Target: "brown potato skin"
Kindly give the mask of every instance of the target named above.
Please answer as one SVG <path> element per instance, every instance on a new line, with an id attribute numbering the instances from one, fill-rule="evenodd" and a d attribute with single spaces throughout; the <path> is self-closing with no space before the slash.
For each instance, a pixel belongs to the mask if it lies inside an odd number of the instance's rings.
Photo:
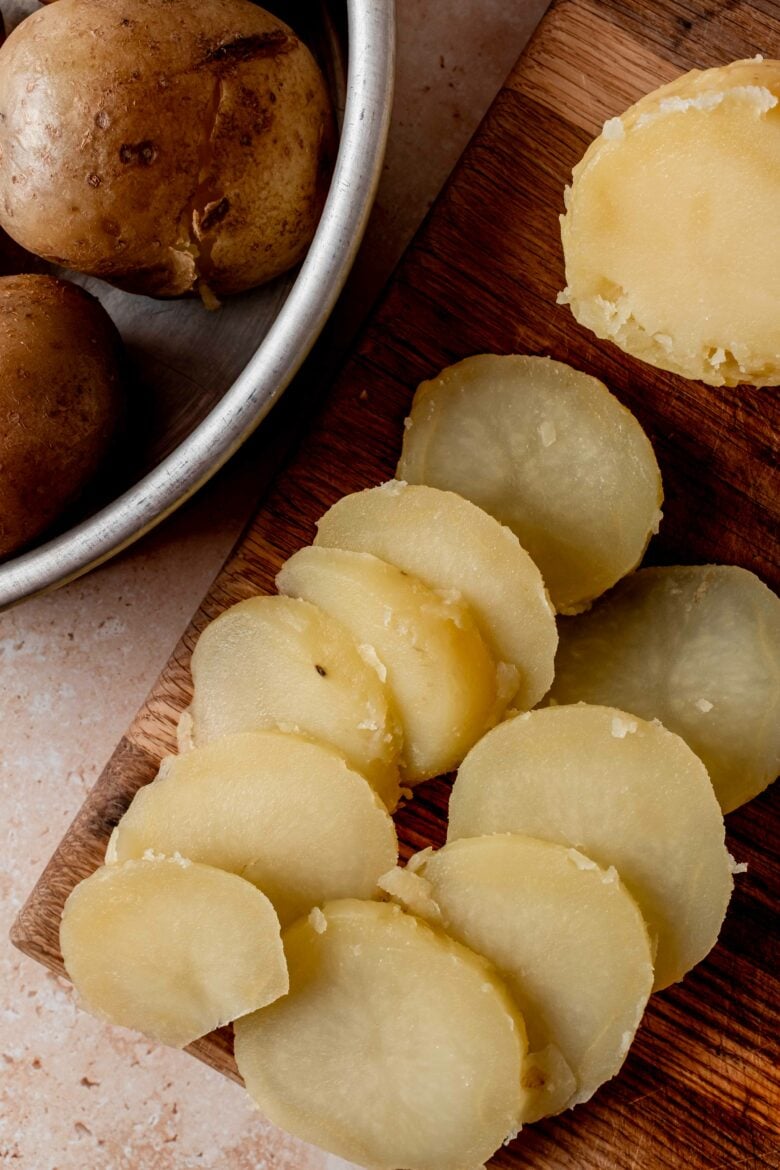
<path id="1" fill-rule="evenodd" d="M 10 554 L 44 531 L 82 490 L 100 466 L 115 433 L 122 411 L 120 364 L 121 341 L 113 323 L 97 300 L 76 285 L 47 275 L 19 275 L 0 278 L 0 559 Z"/>
<path id="2" fill-rule="evenodd" d="M 309 51 L 281 21 L 245 0 L 59 0 L 26 18 L 0 49 L 0 223 L 23 247 L 49 260 L 103 278 L 129 291 L 166 298 L 197 291 L 202 281 L 216 294 L 236 293 L 270 279 L 300 261 L 313 235 L 326 192 L 333 141 L 332 119 L 324 81 Z"/>

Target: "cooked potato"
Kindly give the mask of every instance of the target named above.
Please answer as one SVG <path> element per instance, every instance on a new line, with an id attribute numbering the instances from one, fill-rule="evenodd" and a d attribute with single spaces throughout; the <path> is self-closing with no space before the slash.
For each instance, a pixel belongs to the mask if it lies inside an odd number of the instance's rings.
<path id="1" fill-rule="evenodd" d="M 316 545 L 370 553 L 421 579 L 430 588 L 461 593 L 495 658 L 517 668 L 518 688 L 511 701 L 522 711 L 535 705 L 550 687 L 557 636 L 554 616 L 540 572 L 510 530 L 463 497 L 433 488 L 392 481 L 379 487 L 342 497 L 319 521 Z"/>
<path id="2" fill-rule="evenodd" d="M 278 596 L 252 598 L 234 605 L 207 626 L 199 638 L 192 659 L 194 695 L 190 710 L 192 740 L 199 746 L 229 733 L 275 727 L 334 746 L 344 755 L 351 767 L 365 776 L 391 810 L 397 805 L 399 790 L 397 763 L 401 744 L 400 728 L 388 704 L 387 691 L 375 668 L 362 658 L 349 632 L 328 614 L 304 601 Z"/>
<path id="3" fill-rule="evenodd" d="M 285 931 L 284 942 L 290 974 L 290 995 L 282 1002 L 236 1023 L 234 1055 L 248 1090 L 267 1118 L 299 1137 L 371 1170 L 477 1170 L 509 1134 L 517 1131 L 522 1104 L 521 1065 L 526 1045 L 523 1022 L 492 967 L 483 959 L 392 905 L 343 901 L 327 905 Z"/>
<path id="4" fill-rule="evenodd" d="M 363 777 L 352 771 L 334 750 L 288 735 L 269 731 L 234 734 L 163 762 L 158 779 L 139 790 L 112 835 L 105 858 L 109 865 L 144 856 L 147 850 L 168 855 L 176 854 L 238 874 L 264 890 L 284 925 L 329 898 L 374 896 L 377 880 L 398 858 L 394 826 L 385 808 Z"/>
<path id="5" fill-rule="evenodd" d="M 1 558 L 33 540 L 55 521 L 93 478 L 107 454 L 121 415 L 120 338 L 112 322 L 97 300 L 71 283 L 41 274 L 0 277 L 0 554 Z"/>
<path id="6" fill-rule="evenodd" d="M 758 59 L 690 73 L 647 96 L 620 117 L 611 119 L 575 168 L 562 222 L 567 286 L 560 299 L 569 304 L 578 321 L 627 352 L 661 368 L 714 385 L 780 384 L 780 344 L 776 310 L 780 297 L 780 232 L 777 209 L 780 199 L 780 61 Z"/>
<path id="7" fill-rule="evenodd" d="M 497 720 L 516 684 L 516 674 L 499 670 L 465 605 L 456 597 L 435 592 L 413 576 L 370 554 L 318 547 L 303 548 L 286 562 L 276 580 L 279 592 L 313 602 L 345 625 L 369 661 L 377 662 L 400 718 L 403 731 L 403 776 L 410 785 L 453 769 L 487 728 Z"/>
<path id="8" fill-rule="evenodd" d="M 597 380 L 550 358 L 488 355 L 470 357 L 442 371 L 437 378 L 421 384 L 416 393 L 398 467 L 398 478 L 460 493 L 512 529 L 540 569 L 555 608 L 563 613 L 580 610 L 637 565 L 660 520 L 661 478 L 652 448 L 635 417 Z"/>
<path id="9" fill-rule="evenodd" d="M 107 1021 L 140 1031 L 153 1039 L 179 1048 L 221 1025 L 272 1002 L 287 992 L 288 978 L 278 919 L 268 899 L 250 883 L 219 870 L 179 858 L 132 860 L 121 866 L 101 868 L 74 888 L 65 905 L 59 934 L 65 967 L 87 1010 Z"/>
<path id="10" fill-rule="evenodd" d="M 626 579 L 588 614 L 561 622 L 561 637 L 551 698 L 558 703 L 585 702 L 619 706 L 646 719 L 657 718 L 670 730 L 681 736 L 705 764 L 724 813 L 737 808 L 767 787 L 780 772 L 780 599 L 752 573 L 734 566 L 679 566 L 644 569 Z"/>
<path id="11" fill-rule="evenodd" d="M 504 834 L 455 841 L 427 857 L 416 876 L 426 879 L 448 934 L 490 960 L 504 979 L 525 1020 L 531 1054 L 524 1079 L 531 1084 L 541 1079 L 535 1054 L 541 1054 L 541 1063 L 559 1070 L 558 1079 L 546 1080 L 530 1092 L 522 1121 L 533 1121 L 589 1099 L 599 1086 L 619 1071 L 640 1021 L 653 984 L 653 968 L 650 943 L 642 915 L 613 868 L 604 870 L 575 849 L 516 835 Z"/>
<path id="12" fill-rule="evenodd" d="M 51 261 L 106 279 L 130 291 L 169 298 L 200 289 L 204 295 L 240 292 L 275 276 L 300 261 L 313 234 L 325 194 L 331 145 L 331 117 L 324 83 L 311 54 L 284 23 L 247 0 L 199 0 L 194 5 L 160 0 L 60 0 L 23 20 L 0 51 L 0 153 L 0 223 L 21 245 Z"/>
<path id="13" fill-rule="evenodd" d="M 655 947 L 655 990 L 679 980 L 710 951 L 717 938 L 731 894 L 732 880 L 722 816 L 703 764 L 680 738 L 658 724 L 649 723 L 617 709 L 581 704 L 543 709 L 515 717 L 491 731 L 467 756 L 459 771 L 450 802 L 448 840 L 504 832 L 517 833 L 580 849 L 605 870 L 613 865 L 641 910 Z"/>

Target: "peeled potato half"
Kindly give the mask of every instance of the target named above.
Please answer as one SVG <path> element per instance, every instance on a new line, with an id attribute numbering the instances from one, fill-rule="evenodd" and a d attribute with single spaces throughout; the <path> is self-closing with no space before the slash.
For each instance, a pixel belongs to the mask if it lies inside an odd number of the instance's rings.
<path id="1" fill-rule="evenodd" d="M 388 704 L 387 692 L 374 667 L 364 660 L 347 629 L 317 607 L 297 599 L 273 596 L 251 598 L 232 606 L 204 629 L 192 657 L 194 696 L 190 711 L 194 744 L 202 745 L 226 734 L 277 727 L 336 747 L 356 771 L 363 773 L 391 810 L 397 804 L 400 730 Z"/>
<path id="2" fill-rule="evenodd" d="M 438 906 L 445 931 L 494 963 L 520 1008 L 527 1026 L 530 1052 L 525 1078 L 532 1087 L 523 1120 L 532 1121 L 588 1099 L 596 1089 L 619 1070 L 642 1016 L 654 980 L 650 943 L 642 915 L 613 868 L 604 870 L 575 849 L 510 833 L 454 841 L 428 857 L 417 873 L 430 883 L 430 895 Z M 545 1069 L 559 1071 L 548 1078 Z"/>
<path id="3" fill-rule="evenodd" d="M 371 554 L 319 547 L 307 547 L 288 560 L 276 578 L 280 593 L 303 598 L 321 607 L 347 627 L 367 660 L 378 663 L 401 722 L 404 739 L 404 780 L 413 784 L 454 768 L 487 728 L 496 722 L 515 686 L 514 673 L 503 675 L 486 646 L 468 609 L 458 598 L 433 591 L 416 578 Z"/>
<path id="4" fill-rule="evenodd" d="M 268 898 L 248 882 L 232 874 L 175 857 L 129 861 L 120 866 L 103 867 L 75 887 L 65 904 L 59 936 L 66 969 L 88 1011 L 112 1023 L 135 1029 L 164 1044 L 181 1047 L 221 1025 L 260 1008 L 287 993 L 288 981 L 278 919 Z"/>
<path id="5" fill-rule="evenodd" d="M 468 605 L 496 659 L 516 666 L 519 687 L 512 700 L 522 711 L 535 705 L 550 687 L 557 636 L 554 615 L 539 571 L 512 531 L 461 496 L 422 485 L 392 481 L 382 486 L 343 497 L 319 520 L 316 545 L 370 553 L 417 577 L 431 588 L 459 592 Z"/>
<path id="6" fill-rule="evenodd" d="M 716 386 L 749 382 L 759 386 L 780 385 L 780 336 L 776 322 L 780 295 L 780 61 L 758 59 L 690 73 L 647 96 L 620 117 L 612 118 L 575 168 L 562 222 L 567 285 L 562 297 L 582 325 L 651 364 Z"/>
<path id="7" fill-rule="evenodd" d="M 165 854 L 175 853 L 240 875 L 266 892 L 284 925 L 329 898 L 374 896 L 377 878 L 396 862 L 397 844 L 393 823 L 385 808 L 363 777 L 352 771 L 335 751 L 292 736 L 273 732 L 252 732 L 229 736 L 164 762 L 157 780 L 140 789 L 112 835 L 105 859 L 111 864 L 142 856 L 148 850 Z"/>
<path id="8" fill-rule="evenodd" d="M 526 1044 L 522 1020 L 493 968 L 485 960 L 393 905 L 352 901 L 336 902 L 285 930 L 284 942 L 290 973 L 290 993 L 284 1003 L 236 1022 L 234 1055 L 249 1092 L 267 1118 L 297 1136 L 371 1170 L 477 1170 L 509 1134 L 517 1130 L 522 1106 L 521 1064 Z"/>
<path id="9" fill-rule="evenodd" d="M 613 704 L 647 719 L 656 717 L 670 730 L 681 736 L 705 764 L 724 813 L 731 811 L 761 792 L 780 772 L 780 599 L 752 573 L 734 566 L 676 566 L 643 569 L 622 582 L 588 614 L 560 622 L 561 639 L 551 697 L 559 703 L 585 702 Z"/>
<path id="10" fill-rule="evenodd" d="M 578 849 L 604 869 L 613 865 L 641 910 L 655 948 L 655 990 L 679 980 L 708 953 L 716 941 L 730 898 L 732 879 L 721 812 L 703 764 L 680 738 L 662 727 L 616 709 L 580 704 L 538 710 L 513 718 L 491 731 L 468 755 L 458 772 L 449 807 L 449 841 L 493 833 L 518 833 Z"/>
<path id="11" fill-rule="evenodd" d="M 578 611 L 636 566 L 660 520 L 661 478 L 651 445 L 636 419 L 598 380 L 550 358 L 484 354 L 465 359 L 417 388 L 397 470 L 399 479 L 455 492 L 469 499 L 514 531 L 540 570 L 554 605 L 559 612 Z"/>

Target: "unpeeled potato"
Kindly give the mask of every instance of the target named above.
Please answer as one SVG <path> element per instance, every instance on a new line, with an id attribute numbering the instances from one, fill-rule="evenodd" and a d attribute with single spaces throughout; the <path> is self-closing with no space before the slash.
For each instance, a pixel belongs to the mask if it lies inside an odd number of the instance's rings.
<path id="1" fill-rule="evenodd" d="M 103 867 L 78 884 L 67 899 L 59 933 L 65 967 L 85 1006 L 101 1019 L 140 1031 L 165 1044 L 180 1047 L 238 1017 L 266 1005 L 287 992 L 288 980 L 278 918 L 266 896 L 242 878 L 180 858 L 130 860 L 121 866 Z"/>
<path id="2" fill-rule="evenodd" d="M 303 548 L 286 562 L 276 580 L 282 594 L 300 597 L 321 607 L 346 626 L 366 657 L 378 663 L 400 719 L 404 737 L 403 776 L 411 785 L 454 768 L 488 727 L 496 721 L 516 687 L 516 672 L 501 671 L 487 648 L 468 609 L 458 597 L 434 591 L 413 576 L 370 554 L 319 547 Z"/>
<path id="3" fill-rule="evenodd" d="M 648 567 L 629 577 L 585 615 L 563 621 L 551 702 L 568 703 L 579 701 L 615 705 L 648 719 L 657 718 L 670 730 L 680 735 L 704 762 L 725 814 L 760 793 L 780 771 L 780 599 L 753 574 L 737 566 L 705 566 Z"/>
<path id="4" fill-rule="evenodd" d="M 398 465 L 399 479 L 452 491 L 466 497 L 513 530 L 540 570 L 554 605 L 559 612 L 578 612 L 637 565 L 661 517 L 662 488 L 659 470 L 651 445 L 635 417 L 596 379 L 550 358 L 483 354 L 459 362 L 417 387 Z"/>
<path id="5" fill-rule="evenodd" d="M 342 900 L 325 906 L 283 932 L 290 977 L 290 993 L 283 1002 L 235 1023 L 235 1057 L 250 1094 L 269 1119 L 302 1139 L 372 1170 L 477 1170 L 507 1136 L 517 1131 L 524 1095 L 521 1086 L 521 1062 L 527 1047 L 523 1022 L 494 969 L 485 960 L 393 905 Z"/>
<path id="6" fill-rule="evenodd" d="M 21 275 L 0 277 L 0 559 L 42 534 L 84 490 L 103 464 L 117 432 L 123 405 L 121 378 L 121 339 L 109 316 L 96 299 L 72 283 L 46 275 Z"/>
<path id="7" fill-rule="evenodd" d="M 317 545 L 371 553 L 420 578 L 429 588 L 458 592 L 469 607 L 496 659 L 513 665 L 517 669 L 518 687 L 511 701 L 521 711 L 535 705 L 550 687 L 557 636 L 554 615 L 539 571 L 512 531 L 460 495 L 425 486 L 392 481 L 382 486 L 342 497 L 318 522 Z"/>
<path id="8" fill-rule="evenodd" d="M 459 770 L 450 801 L 448 841 L 492 833 L 517 833 L 579 849 L 604 869 L 613 865 L 643 914 L 655 949 L 655 990 L 681 979 L 715 945 L 733 887 L 722 816 L 704 766 L 682 739 L 662 727 L 616 709 L 582 704 L 546 708 L 512 718 L 494 729 L 469 753 Z"/>
<path id="9" fill-rule="evenodd" d="M 526 1020 L 530 1052 L 523 1077 L 530 1090 L 522 1120 L 532 1121 L 588 1099 L 604 1081 L 617 1074 L 641 1019 L 654 981 L 651 948 L 643 916 L 613 868 L 605 870 L 575 849 L 518 835 L 500 834 L 453 841 L 444 848 L 426 856 L 416 875 L 427 882 L 445 931 L 496 965 Z"/>
<path id="10" fill-rule="evenodd" d="M 312 237 L 327 190 L 332 140 L 331 114 L 325 84 L 311 53 L 281 20 L 246 0 L 199 0 L 195 5 L 159 0 L 61 0 L 28 16 L 0 49 L 0 153 L 0 225 L 25 248 L 49 260 L 110 281 L 130 291 L 165 297 L 191 292 L 234 293 L 266 281 L 300 261 Z"/>
<path id="11" fill-rule="evenodd" d="M 192 740 L 199 746 L 230 733 L 276 727 L 336 747 L 354 769 L 366 777 L 391 811 L 398 802 L 398 760 L 401 747 L 401 732 L 388 701 L 387 689 L 374 666 L 362 658 L 348 630 L 324 611 L 299 599 L 276 596 L 251 598 L 232 606 L 206 627 L 195 646 L 191 666 L 195 692 L 190 710 Z"/>
<path id="12" fill-rule="evenodd" d="M 334 750 L 288 735 L 269 731 L 234 734 L 163 762 L 158 779 L 139 790 L 110 838 L 106 859 L 111 864 L 143 856 L 148 850 L 169 855 L 175 853 L 240 875 L 261 888 L 273 904 L 283 925 L 329 898 L 374 896 L 377 878 L 397 861 L 397 842 L 393 823 L 382 803 L 362 776 L 352 771 Z"/>

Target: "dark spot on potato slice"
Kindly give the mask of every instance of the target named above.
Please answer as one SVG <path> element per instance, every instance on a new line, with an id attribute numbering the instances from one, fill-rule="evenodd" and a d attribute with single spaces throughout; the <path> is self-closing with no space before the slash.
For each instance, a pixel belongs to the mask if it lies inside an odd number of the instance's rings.
<path id="1" fill-rule="evenodd" d="M 322 677 L 327 677 L 327 672 L 325 668 L 319 664 L 315 664 L 315 668 L 318 674 Z"/>
<path id="2" fill-rule="evenodd" d="M 210 49 L 204 59 L 206 63 L 235 63 L 254 59 L 272 57 L 290 52 L 298 42 L 279 29 L 263 33 L 235 37 Z"/>

